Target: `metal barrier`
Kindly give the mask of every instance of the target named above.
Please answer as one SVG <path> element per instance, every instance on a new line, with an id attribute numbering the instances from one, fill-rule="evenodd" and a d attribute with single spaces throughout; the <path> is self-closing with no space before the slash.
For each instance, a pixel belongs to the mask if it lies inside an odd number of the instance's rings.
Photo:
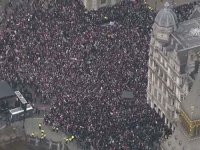
<path id="1" fill-rule="evenodd" d="M 53 141 L 50 139 L 39 140 L 39 138 L 37 137 L 29 137 L 29 141 L 28 139 L 30 145 L 36 147 L 44 147 L 45 149 L 60 150 L 69 150 L 68 145 L 63 142 L 65 141 L 60 142 L 62 141 L 55 142 L 57 141 Z"/>

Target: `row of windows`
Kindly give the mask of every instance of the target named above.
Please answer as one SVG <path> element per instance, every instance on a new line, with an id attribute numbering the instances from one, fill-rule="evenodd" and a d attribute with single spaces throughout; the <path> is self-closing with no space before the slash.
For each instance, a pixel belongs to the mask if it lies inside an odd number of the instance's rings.
<path id="1" fill-rule="evenodd" d="M 159 92 L 158 93 L 156 87 L 154 90 L 154 96 L 163 106 L 164 108 L 166 105 L 166 101 Z"/>
<path id="2" fill-rule="evenodd" d="M 166 68 L 168 72 L 174 81 L 178 83 L 176 84 L 179 84 L 179 78 L 177 77 L 175 71 L 174 73 L 172 69 L 169 68 L 171 67 L 168 67 L 167 62 L 168 61 L 164 61 L 166 60 L 161 56 L 163 55 L 158 54 L 158 60 L 163 67 L 164 65 L 165 70 Z M 153 60 L 150 59 L 150 64 L 153 68 Z M 175 64 L 172 66 L 174 66 L 174 70 L 176 70 Z M 171 61 L 169 62 L 173 62 L 172 61 L 170 58 Z"/>
<path id="3" fill-rule="evenodd" d="M 168 78 L 166 73 L 160 69 L 158 65 L 156 63 L 155 66 L 155 71 L 157 75 L 161 78 L 162 78 L 162 80 L 167 84 L 168 82 L 168 85 L 173 92 L 174 93 L 175 93 L 178 98 L 179 96 L 179 91 L 176 87 L 176 84 L 173 82 L 177 82 L 176 81 L 175 75 L 171 81 L 171 78 Z M 166 96 L 166 92 L 165 88 L 166 90 L 164 83 L 162 86 L 162 82 L 157 78 L 155 78 L 155 82 L 159 88 L 160 89 L 165 93 Z M 149 79 L 152 83 L 153 79 L 153 76 L 151 71 L 150 71 L 149 75 Z M 178 80 L 178 77 L 177 78 Z"/>
<path id="4" fill-rule="evenodd" d="M 154 91 L 152 91 L 152 85 L 149 83 L 149 92 L 152 93 L 153 92 L 154 97 L 165 107 L 166 105 L 166 100 L 162 97 L 161 93 L 159 93 L 155 87 Z"/>
<path id="5" fill-rule="evenodd" d="M 162 77 L 162 80 L 158 80 L 160 79 L 156 76 L 154 78 L 153 73 L 150 69 L 149 72 L 149 78 L 150 82 L 155 82 L 155 83 L 160 90 L 165 94 L 166 97 L 167 95 L 167 89 L 166 84 L 168 84 L 168 85 L 172 91 L 174 93 L 175 93 L 179 100 L 180 98 L 181 100 L 180 90 L 179 92 L 178 88 L 175 83 L 176 79 L 175 76 L 173 81 L 171 78 L 168 78 L 168 75 L 161 69 L 159 67 L 155 62 L 154 65 L 156 75 L 158 75 L 161 79 Z M 162 83 L 165 82 L 165 84 Z"/>
<path id="6" fill-rule="evenodd" d="M 159 63 L 163 65 L 166 70 L 167 68 L 167 61 L 165 61 L 165 60 L 159 53 L 158 56 L 158 61 L 161 62 Z"/>
<path id="7" fill-rule="evenodd" d="M 162 92 L 166 95 L 167 95 L 167 91 L 165 85 L 161 82 L 163 81 L 161 81 L 157 78 L 155 78 L 156 81 L 155 82 L 156 84 Z M 152 83 L 153 79 L 153 75 L 151 71 L 150 72 L 149 79 Z M 166 77 L 166 76 L 165 75 L 165 77 Z M 166 78 L 166 80 L 167 80 L 167 79 Z"/>

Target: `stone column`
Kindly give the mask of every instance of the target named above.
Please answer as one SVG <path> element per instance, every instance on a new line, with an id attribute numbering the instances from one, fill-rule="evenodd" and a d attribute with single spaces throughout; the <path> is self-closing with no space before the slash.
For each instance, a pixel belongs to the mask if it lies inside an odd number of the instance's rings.
<path id="1" fill-rule="evenodd" d="M 162 119 L 163 117 L 163 112 L 161 110 L 161 114 L 160 115 Z"/>
<path id="2" fill-rule="evenodd" d="M 89 10 L 90 10 L 91 6 L 90 4 L 92 3 L 89 3 L 89 0 L 84 0 L 83 3 L 86 9 Z"/>
<path id="3" fill-rule="evenodd" d="M 158 106 L 156 104 L 155 110 L 158 114 Z"/>
<path id="4" fill-rule="evenodd" d="M 165 116 L 165 124 L 167 124 L 167 118 Z"/>
<path id="5" fill-rule="evenodd" d="M 150 105 L 153 110 L 154 105 L 151 99 L 151 104 Z"/>

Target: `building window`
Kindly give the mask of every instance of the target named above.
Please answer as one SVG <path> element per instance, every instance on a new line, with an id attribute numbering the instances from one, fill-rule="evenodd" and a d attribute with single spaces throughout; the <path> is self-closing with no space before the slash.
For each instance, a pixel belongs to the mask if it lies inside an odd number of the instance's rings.
<path id="1" fill-rule="evenodd" d="M 149 71 L 149 80 L 152 81 L 152 73 L 153 72 Z"/>
<path id="2" fill-rule="evenodd" d="M 171 77 L 171 70 L 168 66 L 168 73 Z"/>
<path id="3" fill-rule="evenodd" d="M 163 78 L 163 72 L 164 71 L 160 70 L 160 77 Z"/>
<path id="4" fill-rule="evenodd" d="M 174 83 L 173 84 L 173 92 L 176 93 L 176 87 Z"/>
<path id="5" fill-rule="evenodd" d="M 167 74 L 164 74 L 164 81 L 167 82 Z"/>
<path id="6" fill-rule="evenodd" d="M 176 74 L 174 72 L 173 76 L 173 80 L 176 81 Z"/>
<path id="7" fill-rule="evenodd" d="M 150 58 L 150 66 L 152 67 L 153 66 L 153 62 Z"/>
<path id="8" fill-rule="evenodd" d="M 154 96 L 157 100 L 157 91 L 158 90 L 154 89 Z"/>
<path id="9" fill-rule="evenodd" d="M 151 94 L 151 84 L 149 82 L 149 91 Z"/>
<path id="10" fill-rule="evenodd" d="M 106 0 L 101 0 L 101 4 L 105 4 L 106 2 Z"/>
<path id="11" fill-rule="evenodd" d="M 170 110 L 171 109 L 167 108 L 167 113 L 169 117 L 170 115 Z"/>
<path id="12" fill-rule="evenodd" d="M 185 100 L 184 99 L 184 97 L 181 93 L 181 101 Z"/>
<path id="13" fill-rule="evenodd" d="M 166 87 L 164 85 L 163 90 L 163 91 L 166 97 Z"/>
<path id="14" fill-rule="evenodd" d="M 162 90 L 162 82 L 160 80 L 159 85 L 159 89 Z"/>
<path id="15" fill-rule="evenodd" d="M 173 77 L 173 71 L 174 70 L 170 69 L 170 76 Z"/>
<path id="16" fill-rule="evenodd" d="M 172 104 L 174 107 L 175 103 L 175 100 L 173 98 L 172 100 Z"/>
<path id="17" fill-rule="evenodd" d="M 159 87 L 159 78 L 157 81 L 157 87 Z"/>
<path id="18" fill-rule="evenodd" d="M 158 101 L 161 102 L 161 94 L 159 93 Z"/>
<path id="19" fill-rule="evenodd" d="M 155 71 L 158 75 L 159 70 L 158 65 L 154 63 L 155 69 Z"/>
<path id="20" fill-rule="evenodd" d="M 164 108 L 166 105 L 166 101 L 167 100 L 163 99 L 163 104 Z"/>
<path id="21" fill-rule="evenodd" d="M 157 79 L 155 73 L 154 75 L 154 79 L 153 77 L 154 81 L 154 84 L 157 85 Z"/>
<path id="22" fill-rule="evenodd" d="M 176 81 L 178 85 L 180 85 L 179 81 L 179 77 L 177 75 Z"/>

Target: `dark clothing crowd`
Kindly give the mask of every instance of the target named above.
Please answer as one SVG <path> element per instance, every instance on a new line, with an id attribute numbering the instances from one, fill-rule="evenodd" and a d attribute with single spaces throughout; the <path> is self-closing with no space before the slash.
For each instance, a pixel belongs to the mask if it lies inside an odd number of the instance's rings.
<path id="1" fill-rule="evenodd" d="M 41 95 L 43 103 L 50 103 L 51 107 L 50 112 L 46 115 L 45 120 L 48 124 L 56 125 L 65 132 L 75 135 L 75 138 L 79 138 L 85 141 L 89 148 L 96 150 L 150 150 L 153 146 L 153 142 L 160 138 L 165 127 L 164 122 L 155 111 L 150 108 L 146 101 L 147 75 L 147 67 L 149 43 L 152 24 L 156 15 L 155 11 L 149 9 L 147 5 L 140 1 L 123 1 L 115 5 L 102 8 L 96 11 L 87 12 L 84 7 L 81 0 L 74 0 L 58 1 L 53 4 L 47 2 L 43 4 L 41 1 L 30 0 L 25 1 L 14 10 L 7 19 L 0 37 L 0 79 L 5 80 L 12 86 L 20 84 L 22 90 L 28 86 L 35 90 L 34 98 Z M 175 10 L 180 21 L 187 19 L 195 4 L 194 3 L 176 7 Z M 122 91 L 133 91 L 133 99 L 122 98 Z"/>

